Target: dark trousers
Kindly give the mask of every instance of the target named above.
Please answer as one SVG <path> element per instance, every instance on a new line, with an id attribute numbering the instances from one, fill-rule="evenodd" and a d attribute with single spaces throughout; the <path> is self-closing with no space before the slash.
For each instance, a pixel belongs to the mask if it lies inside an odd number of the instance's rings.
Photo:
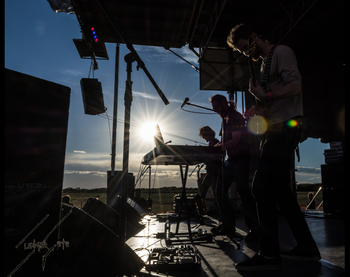
<path id="1" fill-rule="evenodd" d="M 247 226 L 250 230 L 254 231 L 258 231 L 258 224 L 256 206 L 252 193 L 249 187 L 249 169 L 250 159 L 228 159 L 225 164 L 224 169 L 224 174 L 223 176 L 224 180 L 222 183 L 222 176 L 221 171 L 219 172 L 218 181 L 214 191 L 215 192 L 224 225 L 229 225 L 230 227 L 235 226 L 235 220 L 234 211 L 229 199 L 228 190 L 234 180 L 236 184 L 236 189 L 241 198 L 242 202 L 242 210 L 245 220 Z"/>
<path id="2" fill-rule="evenodd" d="M 260 242 L 261 254 L 267 256 L 279 256 L 277 204 L 285 215 L 290 227 L 299 247 L 306 250 L 317 246 L 311 234 L 306 221 L 295 196 L 292 192 L 289 187 L 290 180 L 292 155 L 294 155 L 295 141 L 298 131 L 298 127 L 289 127 L 284 123 L 280 123 L 272 126 L 271 130 L 267 131 L 265 140 L 258 165 L 253 182 L 253 192 L 256 201 L 260 226 Z"/>

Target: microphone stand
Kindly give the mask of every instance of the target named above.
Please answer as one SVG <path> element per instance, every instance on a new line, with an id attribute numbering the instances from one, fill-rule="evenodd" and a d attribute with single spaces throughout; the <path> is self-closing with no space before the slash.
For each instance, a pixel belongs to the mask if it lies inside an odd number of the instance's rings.
<path id="1" fill-rule="evenodd" d="M 189 105 L 204 109 L 211 111 L 215 111 L 214 110 L 206 107 L 201 106 L 187 102 L 184 102 L 184 103 L 183 107 L 185 105 Z"/>

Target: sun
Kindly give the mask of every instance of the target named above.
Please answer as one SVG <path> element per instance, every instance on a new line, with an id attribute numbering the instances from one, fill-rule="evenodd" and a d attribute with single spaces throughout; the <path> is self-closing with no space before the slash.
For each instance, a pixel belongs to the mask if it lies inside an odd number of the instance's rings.
<path id="1" fill-rule="evenodd" d="M 147 123 L 143 123 L 141 128 L 140 132 L 143 138 L 150 141 L 153 141 L 153 138 L 156 133 L 156 126 L 157 124 L 153 122 L 145 122 Z"/>

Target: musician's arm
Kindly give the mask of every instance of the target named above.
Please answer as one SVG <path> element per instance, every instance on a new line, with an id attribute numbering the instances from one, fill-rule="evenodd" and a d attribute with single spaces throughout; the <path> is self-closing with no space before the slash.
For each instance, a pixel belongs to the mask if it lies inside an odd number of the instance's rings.
<path id="1" fill-rule="evenodd" d="M 263 89 L 259 84 L 253 84 L 253 83 L 250 78 L 250 83 L 249 90 L 253 95 L 261 101 L 266 101 L 274 99 L 283 99 L 295 96 L 301 93 L 302 89 L 300 85 L 293 83 L 288 83 L 278 89 L 274 90 L 271 94 L 271 98 L 269 100 L 269 95 L 267 94 L 268 92 Z"/>
<path id="2" fill-rule="evenodd" d="M 302 89 L 300 85 L 293 83 L 290 83 L 286 84 L 280 88 L 271 92 L 271 99 L 283 99 L 293 97 L 299 95 L 302 91 Z M 265 101 L 268 100 L 269 97 L 266 93 L 265 96 Z"/>
<path id="3" fill-rule="evenodd" d="M 225 147 L 226 149 L 229 148 L 237 146 L 239 144 L 241 136 L 241 131 L 233 131 L 232 134 L 232 139 L 228 141 L 225 141 Z"/>

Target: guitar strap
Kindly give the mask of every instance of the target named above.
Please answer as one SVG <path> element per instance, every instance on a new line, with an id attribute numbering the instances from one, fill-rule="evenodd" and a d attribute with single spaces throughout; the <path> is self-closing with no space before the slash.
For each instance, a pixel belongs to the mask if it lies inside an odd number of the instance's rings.
<path id="1" fill-rule="evenodd" d="M 277 45 L 273 45 L 271 48 L 266 60 L 264 67 L 263 76 L 262 74 L 261 82 L 261 86 L 265 89 L 267 89 L 267 83 L 269 80 L 270 70 L 273 53 L 276 46 Z"/>

